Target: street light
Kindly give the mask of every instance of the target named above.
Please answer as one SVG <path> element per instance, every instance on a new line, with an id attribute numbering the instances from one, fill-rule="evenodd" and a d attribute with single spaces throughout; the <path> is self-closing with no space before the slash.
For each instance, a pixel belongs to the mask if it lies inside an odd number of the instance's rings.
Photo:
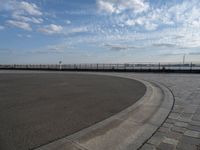
<path id="1" fill-rule="evenodd" d="M 62 61 L 59 61 L 59 68 L 61 71 L 62 67 Z"/>
<path id="2" fill-rule="evenodd" d="M 184 54 L 183 57 L 183 66 L 185 64 L 185 60 L 186 54 Z"/>

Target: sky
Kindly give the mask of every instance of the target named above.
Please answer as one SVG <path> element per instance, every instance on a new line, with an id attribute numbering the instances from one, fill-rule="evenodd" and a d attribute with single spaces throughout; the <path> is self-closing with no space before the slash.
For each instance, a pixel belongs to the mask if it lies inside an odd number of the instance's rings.
<path id="1" fill-rule="evenodd" d="M 0 0 L 0 64 L 54 64 L 60 61 L 67 64 L 78 63 L 112 63 L 159 62 L 182 62 L 184 54 L 186 57 L 186 62 L 200 62 L 200 1 L 198 0 L 105 0 L 14 0 Z"/>

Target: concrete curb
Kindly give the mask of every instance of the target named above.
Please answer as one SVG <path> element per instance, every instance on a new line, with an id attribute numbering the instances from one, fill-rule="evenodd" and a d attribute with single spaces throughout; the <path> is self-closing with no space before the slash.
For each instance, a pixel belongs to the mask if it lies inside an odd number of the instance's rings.
<path id="1" fill-rule="evenodd" d="M 136 79 L 134 78 L 126 77 L 124 78 L 134 79 L 139 81 L 145 84 L 147 88 L 145 95 L 133 105 L 117 114 L 107 119 L 88 128 L 82 130 L 74 134 L 62 139 L 53 142 L 38 148 L 35 150 L 98 150 L 134 150 L 138 149 L 149 139 L 165 120 L 170 112 L 173 106 L 173 97 L 171 93 L 167 88 L 160 84 L 156 83 L 150 83 L 146 81 Z M 123 77 L 123 75 L 116 75 L 119 77 Z"/>

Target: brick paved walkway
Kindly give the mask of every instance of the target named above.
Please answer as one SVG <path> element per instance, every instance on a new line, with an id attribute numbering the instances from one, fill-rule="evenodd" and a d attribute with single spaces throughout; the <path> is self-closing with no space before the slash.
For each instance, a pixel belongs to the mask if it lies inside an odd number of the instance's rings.
<path id="1" fill-rule="evenodd" d="M 163 150 L 171 150 L 175 149 L 180 150 L 200 150 L 200 75 L 182 74 L 134 74 L 128 73 L 130 74 L 122 74 L 124 75 L 155 82 L 158 82 L 163 84 L 173 91 L 173 95 L 174 93 L 175 101 L 174 108 L 165 122 L 159 129 L 151 138 L 140 150 L 156 150 L 154 149 Z"/>

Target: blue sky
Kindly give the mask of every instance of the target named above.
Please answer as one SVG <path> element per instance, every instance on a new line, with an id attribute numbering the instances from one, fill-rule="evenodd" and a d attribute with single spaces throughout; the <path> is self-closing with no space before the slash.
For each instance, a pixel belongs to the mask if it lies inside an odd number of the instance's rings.
<path id="1" fill-rule="evenodd" d="M 191 62 L 197 62 L 200 58 L 200 4 L 199 0 L 169 0 L 165 1 L 161 0 L 37 0 L 0 0 L 0 63 L 4 64 L 17 63 L 33 63 L 37 64 L 44 63 L 57 63 L 61 60 L 65 63 L 123 63 L 146 62 L 181 62 L 184 54 L 186 54 L 186 61 Z"/>

